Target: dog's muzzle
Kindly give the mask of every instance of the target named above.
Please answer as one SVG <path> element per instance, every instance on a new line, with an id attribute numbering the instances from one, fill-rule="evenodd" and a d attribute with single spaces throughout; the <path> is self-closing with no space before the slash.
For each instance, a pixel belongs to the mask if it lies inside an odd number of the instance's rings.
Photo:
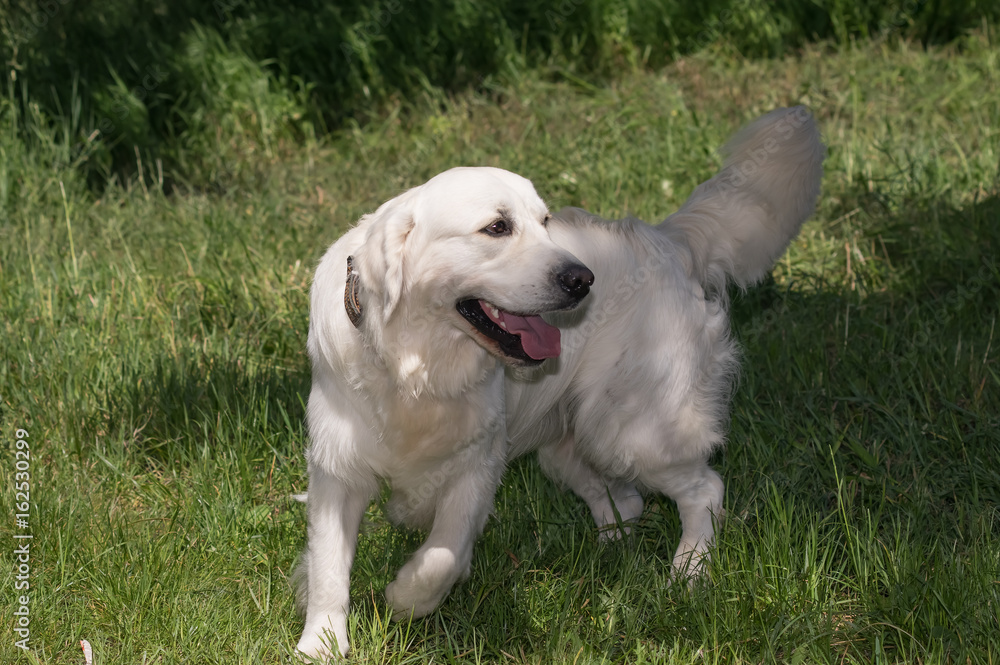
<path id="1" fill-rule="evenodd" d="M 500 355 L 527 365 L 538 364 L 545 359 L 558 356 L 561 350 L 560 333 L 558 328 L 547 323 L 540 315 L 548 311 L 571 309 L 587 296 L 595 278 L 593 273 L 582 264 L 568 263 L 552 273 L 553 282 L 565 293 L 565 299 L 548 310 L 529 312 L 516 312 L 506 311 L 488 301 L 476 298 L 464 299 L 456 303 L 456 309 L 482 336 L 492 341 Z"/>

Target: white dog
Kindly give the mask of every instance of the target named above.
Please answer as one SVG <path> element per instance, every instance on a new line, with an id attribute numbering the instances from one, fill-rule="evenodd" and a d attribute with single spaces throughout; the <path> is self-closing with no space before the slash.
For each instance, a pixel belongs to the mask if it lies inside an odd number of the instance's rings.
<path id="1" fill-rule="evenodd" d="M 496 168 L 455 168 L 398 196 L 364 217 L 328 250 L 314 274 L 308 347 L 314 374 L 308 405 L 308 542 L 298 573 L 306 621 L 298 649 L 309 657 L 348 653 L 349 579 L 362 516 L 384 478 L 394 490 L 387 508 L 393 520 L 430 530 L 426 540 L 385 591 L 396 618 L 427 615 L 469 571 L 474 542 L 483 529 L 507 460 L 536 449 L 545 473 L 587 501 L 598 527 L 617 535 L 616 526 L 640 516 L 643 504 L 639 490 L 663 492 L 677 503 L 683 529 L 672 565 L 675 573 L 698 573 L 714 535 L 713 520 L 723 509 L 723 479 L 706 464 L 710 453 L 722 443 L 737 355 L 728 331 L 726 280 L 743 287 L 764 277 L 813 210 L 818 194 L 825 151 L 811 116 L 801 107 L 773 111 L 738 134 L 726 147 L 727 160 L 721 172 L 697 188 L 682 209 L 655 227 L 633 219 L 609 222 L 572 207 L 551 215 L 529 180 Z"/>

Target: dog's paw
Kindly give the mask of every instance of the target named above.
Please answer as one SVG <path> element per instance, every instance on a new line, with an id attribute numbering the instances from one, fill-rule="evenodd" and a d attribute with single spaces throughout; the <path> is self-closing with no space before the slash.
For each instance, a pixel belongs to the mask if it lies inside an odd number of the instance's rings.
<path id="1" fill-rule="evenodd" d="M 707 576 L 709 553 L 703 549 L 686 550 L 678 550 L 674 557 L 671 568 L 671 583 L 683 585 L 691 588 L 699 581 Z"/>
<path id="2" fill-rule="evenodd" d="M 393 620 L 423 617 L 433 611 L 441 602 L 454 584 L 468 570 L 457 570 L 455 556 L 446 548 L 432 548 L 419 553 L 406 565 L 399 572 L 396 579 L 386 587 L 386 598 L 393 611 Z"/>
<path id="3" fill-rule="evenodd" d="M 329 662 L 338 654 L 342 657 L 346 657 L 349 652 L 350 648 L 346 633 L 346 625 L 342 631 L 343 635 L 336 635 L 330 628 L 332 621 L 328 621 L 324 623 L 316 622 L 308 622 L 296 647 L 301 662 Z"/>
<path id="4" fill-rule="evenodd" d="M 631 536 L 632 530 L 631 525 L 625 524 L 620 527 L 616 524 L 610 525 L 599 528 L 598 541 L 602 543 L 611 543 L 623 540 L 627 537 Z"/>
<path id="5" fill-rule="evenodd" d="M 299 663 L 328 662 L 333 654 L 327 643 L 314 634 L 313 636 L 303 636 L 299 641 L 296 647 L 298 659 Z"/>
<path id="6" fill-rule="evenodd" d="M 417 586 L 405 584 L 398 579 L 386 586 L 385 594 L 386 599 L 393 611 L 392 620 L 397 621 L 423 617 L 432 612 L 440 603 L 447 591 L 439 593 L 432 593 Z"/>

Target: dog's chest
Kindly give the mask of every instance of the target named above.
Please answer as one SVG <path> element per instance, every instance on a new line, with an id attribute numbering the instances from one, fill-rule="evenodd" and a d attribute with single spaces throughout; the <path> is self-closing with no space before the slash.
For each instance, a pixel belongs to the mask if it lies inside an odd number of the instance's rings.
<path id="1" fill-rule="evenodd" d="M 476 394 L 455 399 L 422 399 L 400 401 L 386 409 L 382 441 L 391 458 L 389 466 L 398 468 L 400 473 L 406 473 L 407 468 L 446 458 L 470 447 L 491 446 L 505 437 L 504 423 L 502 415 L 502 400 L 485 400 Z"/>

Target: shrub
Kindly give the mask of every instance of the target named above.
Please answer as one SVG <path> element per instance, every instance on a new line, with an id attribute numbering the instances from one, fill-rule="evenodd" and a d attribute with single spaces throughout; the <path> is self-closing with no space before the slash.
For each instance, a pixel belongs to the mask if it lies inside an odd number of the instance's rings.
<path id="1" fill-rule="evenodd" d="M 482 85 L 491 77 L 515 75 L 526 67 L 541 67 L 573 77 L 599 78 L 636 65 L 656 66 L 678 56 L 718 43 L 749 57 L 774 57 L 813 39 L 832 39 L 843 45 L 855 38 L 909 38 L 926 42 L 950 40 L 1000 16 L 1000 4 L 983 0 L 892 0 L 884 3 L 873 0 L 701 0 L 559 0 L 545 4 L 514 0 L 485 3 L 468 0 L 350 0 L 334 3 L 306 0 L 277 3 L 264 0 L 177 0 L 156 4 L 129 0 L 0 0 L 1 55 L 19 79 L 29 81 L 32 98 L 50 118 L 77 107 L 76 134 L 70 139 L 83 144 L 97 132 L 111 163 L 120 169 L 134 164 L 136 148 L 166 157 L 169 167 L 194 184 L 215 181 L 230 150 L 271 151 L 273 141 L 309 133 L 309 124 L 326 130 L 369 112 L 393 97 Z M 13 93 L 21 105 L 28 102 L 16 86 Z M 91 169 L 109 160 L 88 161 Z"/>

